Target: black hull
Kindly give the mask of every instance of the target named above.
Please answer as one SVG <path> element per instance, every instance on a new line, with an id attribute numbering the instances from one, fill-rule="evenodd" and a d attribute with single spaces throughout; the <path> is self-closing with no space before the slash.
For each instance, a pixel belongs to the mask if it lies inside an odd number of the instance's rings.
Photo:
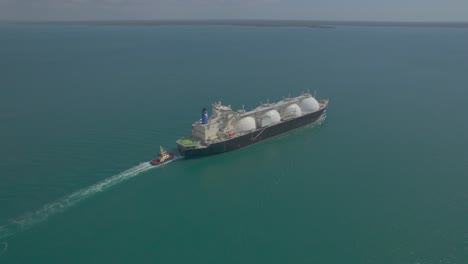
<path id="1" fill-rule="evenodd" d="M 239 149 L 268 139 L 315 122 L 325 113 L 326 107 L 318 111 L 276 124 L 268 127 L 256 130 L 250 133 L 221 142 L 214 143 L 205 148 L 185 148 L 182 146 L 178 146 L 180 154 L 186 158 L 192 158 L 218 154 Z"/>

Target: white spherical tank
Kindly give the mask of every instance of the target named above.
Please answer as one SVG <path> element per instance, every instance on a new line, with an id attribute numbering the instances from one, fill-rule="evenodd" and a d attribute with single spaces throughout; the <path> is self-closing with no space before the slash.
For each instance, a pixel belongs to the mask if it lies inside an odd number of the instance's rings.
<path id="1" fill-rule="evenodd" d="M 300 107 L 296 104 L 292 104 L 287 107 L 286 108 L 283 112 L 284 115 L 287 116 L 292 116 L 296 117 L 301 116 L 302 112 Z"/>
<path id="2" fill-rule="evenodd" d="M 263 127 L 271 125 L 277 123 L 279 123 L 281 120 L 279 113 L 275 110 L 270 110 L 264 114 L 262 118 L 261 125 Z"/>
<path id="3" fill-rule="evenodd" d="M 315 98 L 311 97 L 303 99 L 302 99 L 299 104 L 302 111 L 305 112 L 314 112 L 318 110 L 319 110 L 320 106 L 318 102 Z"/>
<path id="4" fill-rule="evenodd" d="M 236 122 L 234 127 L 236 133 L 243 132 L 251 130 L 256 129 L 255 119 L 252 117 L 244 117 Z"/>

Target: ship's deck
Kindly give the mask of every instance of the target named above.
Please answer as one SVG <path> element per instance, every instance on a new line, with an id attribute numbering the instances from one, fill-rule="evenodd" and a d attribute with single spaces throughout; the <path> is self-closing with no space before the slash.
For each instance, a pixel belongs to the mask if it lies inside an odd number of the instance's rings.
<path id="1" fill-rule="evenodd" d="M 182 145 L 184 147 L 190 148 L 191 147 L 197 147 L 201 144 L 200 143 L 198 140 L 187 138 L 184 138 L 177 140 L 177 144 Z"/>
<path id="2" fill-rule="evenodd" d="M 241 115 L 242 117 L 245 116 L 249 116 L 259 112 L 265 112 L 272 109 L 276 109 L 282 106 L 298 102 L 302 99 L 304 99 L 310 97 L 310 95 L 309 94 L 305 94 L 294 98 L 285 98 L 282 100 L 275 103 L 271 103 L 263 104 L 254 109 L 247 112 L 243 112 Z"/>

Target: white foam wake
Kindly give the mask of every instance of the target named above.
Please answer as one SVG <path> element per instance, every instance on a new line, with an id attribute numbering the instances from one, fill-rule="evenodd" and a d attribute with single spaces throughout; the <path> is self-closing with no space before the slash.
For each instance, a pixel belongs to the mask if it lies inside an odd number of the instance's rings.
<path id="1" fill-rule="evenodd" d="M 97 193 L 101 192 L 126 180 L 136 176 L 145 171 L 162 166 L 170 162 L 157 166 L 153 166 L 148 162 L 144 162 L 130 169 L 108 178 L 93 185 L 75 192 L 57 201 L 45 205 L 37 211 L 26 214 L 16 219 L 12 220 L 10 224 L 4 226 L 0 226 L 0 239 L 13 235 L 14 233 L 28 229 L 38 223 L 45 221 L 51 216 L 61 212 L 73 206 L 79 202 Z M 175 157 L 171 162 L 182 157 Z"/>
<path id="2" fill-rule="evenodd" d="M 2 241 L 3 248 L 0 252 L 0 256 L 2 255 L 7 251 L 8 247 L 8 244 L 5 240 L 3 243 Z"/>

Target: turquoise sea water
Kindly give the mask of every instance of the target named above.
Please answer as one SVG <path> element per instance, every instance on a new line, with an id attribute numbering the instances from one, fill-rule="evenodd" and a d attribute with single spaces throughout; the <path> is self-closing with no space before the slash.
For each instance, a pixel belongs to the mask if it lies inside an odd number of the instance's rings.
<path id="1" fill-rule="evenodd" d="M 237 27 L 233 26 L 177 27 L 125 27 L 2 25 L 0 31 L 0 263 L 468 263 L 468 29 L 351 27 L 339 27 L 331 29 Z M 175 140 L 190 133 L 191 123 L 199 118 L 201 108 L 218 99 L 237 108 L 253 108 L 261 101 L 276 101 L 289 94 L 293 96 L 306 89 L 317 90 L 317 97 L 331 99 L 326 122 L 320 127 L 303 129 L 239 151 L 195 160 L 179 160 L 161 168 L 149 169 L 139 164 L 152 158 L 160 146 L 175 147 Z"/>

